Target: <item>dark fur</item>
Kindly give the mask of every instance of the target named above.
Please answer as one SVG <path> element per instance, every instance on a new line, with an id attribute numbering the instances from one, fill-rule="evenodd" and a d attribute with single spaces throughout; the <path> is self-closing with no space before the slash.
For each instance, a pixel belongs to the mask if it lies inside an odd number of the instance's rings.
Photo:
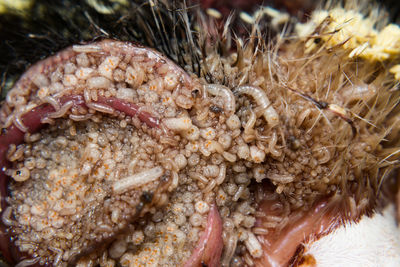
<path id="1" fill-rule="evenodd" d="M 189 64 L 193 72 L 200 76 L 199 60 L 202 56 L 199 41 L 199 35 L 193 27 L 200 7 L 205 8 L 210 7 L 219 9 L 224 13 L 229 8 L 236 8 L 232 22 L 236 34 L 244 34 L 250 30 L 236 17 L 240 10 L 250 11 L 266 1 L 248 1 L 241 3 L 234 1 L 228 5 L 223 5 L 218 1 L 181 1 L 177 0 L 167 1 L 153 1 L 157 4 L 151 8 L 149 1 L 139 0 L 130 0 L 128 6 L 114 6 L 114 14 L 101 14 L 84 0 L 67 0 L 63 1 L 41 0 L 36 0 L 31 8 L 23 15 L 17 12 L 11 12 L 4 14 L 0 14 L 0 64 L 1 98 L 4 98 L 6 93 L 26 68 L 33 63 L 54 53 L 70 45 L 99 38 L 110 38 L 127 41 L 133 41 L 157 49 L 182 66 Z M 285 1 L 270 1 L 275 7 L 287 10 L 307 18 L 309 9 L 301 11 L 301 5 L 297 6 L 297 12 Z M 382 2 L 391 10 L 390 21 L 396 21 L 400 13 L 400 3 L 392 0 L 386 0 Z M 98 1 L 111 8 L 111 2 L 106 0 Z M 264 29 L 264 36 L 270 29 Z M 184 54 L 190 56 L 184 58 Z"/>
<path id="2" fill-rule="evenodd" d="M 56 52 L 70 45 L 102 38 L 109 38 L 127 41 L 133 41 L 157 49 L 182 66 L 188 64 L 193 64 L 193 69 L 196 73 L 195 63 L 198 67 L 198 49 L 195 35 L 186 34 L 193 31 L 190 22 L 193 16 L 188 10 L 196 7 L 188 7 L 180 1 L 172 1 L 168 4 L 158 3 L 152 8 L 148 1 L 130 1 L 128 5 L 115 8 L 114 14 L 101 14 L 84 1 L 72 0 L 63 1 L 37 0 L 28 14 L 23 16 L 13 13 L 0 15 L 0 54 L 0 72 L 2 76 L 2 98 L 14 82 L 29 65 Z M 190 55 L 191 62 L 187 62 L 182 55 Z"/>

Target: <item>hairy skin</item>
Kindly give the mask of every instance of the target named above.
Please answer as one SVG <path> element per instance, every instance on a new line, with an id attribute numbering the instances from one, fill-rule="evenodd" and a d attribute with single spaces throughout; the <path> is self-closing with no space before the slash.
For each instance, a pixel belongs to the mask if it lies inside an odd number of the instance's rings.
<path id="1" fill-rule="evenodd" d="M 203 178 L 215 169 L 177 169 L 166 163 L 161 168 L 173 173 L 161 189 L 148 188 L 137 191 L 142 194 L 139 203 L 148 203 L 145 209 L 141 206 L 141 216 L 156 215 L 158 207 L 147 190 L 159 200 L 167 214 L 176 213 L 177 192 L 185 188 L 182 179 L 197 172 L 192 184 L 205 191 L 211 190 L 211 194 L 203 193 L 202 201 L 209 204 L 204 211 L 200 208 L 203 220 L 196 238 L 186 244 L 190 253 L 183 253 L 180 259 L 185 266 L 230 266 L 283 266 L 292 265 L 311 266 L 320 260 L 311 248 L 314 240 L 327 235 L 345 223 L 358 222 L 366 214 L 371 214 L 393 196 L 384 194 L 396 179 L 391 171 L 397 167 L 399 131 L 396 121 L 398 95 L 393 77 L 387 70 L 398 63 L 398 56 L 389 53 L 389 59 L 383 59 L 382 66 L 368 57 L 369 49 L 374 52 L 375 47 L 368 47 L 364 56 L 350 39 L 341 40 L 334 22 L 334 15 L 316 23 L 311 34 L 290 39 L 263 42 L 256 26 L 249 34 L 242 26 L 248 24 L 236 16 L 233 23 L 242 39 L 235 39 L 223 23 L 229 12 L 227 7 L 210 1 L 201 2 L 202 7 L 218 9 L 224 19 L 205 17 L 191 10 L 187 13 L 163 4 L 153 7 L 136 1 L 121 9 L 116 5 L 111 13 L 93 4 L 83 4 L 88 11 L 83 17 L 75 8 L 51 18 L 56 22 L 40 41 L 41 24 L 33 23 L 30 29 L 21 23 L 20 31 L 36 32 L 27 42 L 42 44 L 34 47 L 40 56 L 100 35 L 139 42 L 158 49 L 183 67 L 185 72 L 164 57 L 172 73 L 182 75 L 177 81 L 184 87 L 190 88 L 184 98 L 178 98 L 180 89 L 175 86 L 171 107 L 178 105 L 179 117 L 164 117 L 164 113 L 153 112 L 149 104 L 101 95 L 91 102 L 81 93 L 55 98 L 60 106 L 71 103 L 71 110 L 86 110 L 75 118 L 82 118 L 92 106 L 108 116 L 128 116 L 128 125 L 133 124 L 140 134 L 148 134 L 183 150 L 190 137 L 185 131 L 194 125 L 200 128 L 201 138 L 208 140 L 214 129 L 229 129 L 229 114 L 234 113 L 239 119 L 238 138 L 233 140 L 234 146 L 221 137 L 212 155 L 224 155 L 223 165 L 204 150 L 200 156 L 203 161 L 210 160 L 206 165 L 217 166 L 219 173 L 211 178 Z M 9 179 L 4 171 L 21 166 L 8 161 L 9 145 L 23 145 L 25 135 L 21 128 L 25 126 L 30 133 L 36 133 L 44 127 L 42 121 L 58 109 L 48 103 L 42 104 L 27 112 L 20 112 L 21 105 L 2 105 L 2 121 L 3 131 L 0 137 L 0 183 L 2 214 L 8 209 L 7 192 Z M 7 86 L 26 90 L 35 76 L 58 64 L 62 65 L 68 52 L 60 53 L 29 71 L 15 84 L 24 67 L 13 63 L 15 59 L 23 60 L 29 57 L 20 47 L 12 48 L 2 46 L 10 62 L 1 65 Z M 123 265 L 134 261 L 134 252 L 119 254 L 125 235 L 116 234 L 102 246 L 92 245 L 79 256 L 79 264 L 114 264 L 118 258 Z M 252 206 L 247 209 L 255 223 L 238 224 L 240 216 L 249 215 L 235 204 L 225 203 L 221 199 L 229 195 L 228 186 L 236 181 L 237 166 L 245 167 L 251 178 L 244 187 L 240 188 L 241 181 L 234 185 L 241 190 L 247 190 Z M 8 262 L 17 262 L 31 254 L 15 255 L 9 249 L 8 235 L 1 235 L 1 250 Z M 283 1 L 279 4 L 300 18 L 311 9 L 311 5 L 297 6 L 298 2 Z M 31 9 L 40 18 L 46 17 L 46 12 L 58 12 L 51 2 L 42 14 L 39 4 Z M 232 5 L 251 13 L 250 2 L 234 1 Z M 74 26 L 61 37 L 56 33 L 65 21 Z M 129 220 L 133 227 L 140 229 L 139 224 L 152 224 L 151 219 L 143 217 L 146 223 L 137 219 Z M 161 175 L 157 167 L 144 169 L 143 176 L 150 174 Z M 114 47 L 125 47 L 122 42 L 105 40 L 99 41 Z M 278 123 L 274 124 L 268 114 L 268 109 L 276 110 Z M 224 94 L 205 90 L 210 83 L 213 89 L 224 86 Z M 21 42 L 20 36 L 8 32 L 11 37 L 10 44 Z M 232 104 L 224 102 L 225 95 L 234 99 L 236 108 L 229 110 Z M 59 264 L 60 257 L 55 253 L 48 264 Z M 7 125 L 5 118 L 11 114 L 15 116 L 13 123 Z M 185 34 L 191 29 L 199 29 L 199 24 L 202 30 L 193 35 Z M 1 233 L 12 233 L 12 228 L 2 226 Z M 132 235 L 132 229 L 126 226 L 121 233 Z M 261 21 L 258 26 L 265 30 L 270 25 Z M 161 201 L 164 195 L 171 198 L 168 205 Z M 274 24 L 271 28 L 279 31 L 284 24 Z M 176 176 L 180 185 L 170 189 Z M 19 216 L 14 205 L 11 219 Z M 87 49 L 93 49 L 98 43 L 88 43 Z M 27 99 L 37 103 L 33 92 Z M 166 92 L 157 89 L 157 85 L 149 85 L 161 94 Z M 81 27 L 88 20 L 92 28 Z M 237 136 L 234 131 L 226 131 L 227 135 Z M 7 22 L 1 22 L 5 35 Z M 171 156 L 174 160 L 181 159 L 176 153 Z M 133 172 L 128 178 L 139 179 Z M 50 48 L 54 39 L 58 47 Z M 66 263 L 75 264 L 78 259 L 74 259 Z M 96 248 L 106 253 L 96 254 Z M 138 45 L 137 49 L 151 50 Z M 232 228 L 232 221 L 239 225 Z M 244 144 L 248 144 L 248 156 Z M 304 250 L 303 242 L 309 242 Z M 319 183 L 324 178 L 327 183 Z"/>

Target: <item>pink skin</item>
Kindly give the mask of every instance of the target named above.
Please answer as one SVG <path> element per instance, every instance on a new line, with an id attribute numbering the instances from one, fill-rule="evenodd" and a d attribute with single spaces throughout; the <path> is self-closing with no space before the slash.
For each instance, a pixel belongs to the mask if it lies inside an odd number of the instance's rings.
<path id="1" fill-rule="evenodd" d="M 343 218 L 343 211 L 340 200 L 334 198 L 321 200 L 314 205 L 310 210 L 304 213 L 298 212 L 292 212 L 289 216 L 289 223 L 281 230 L 275 230 L 264 236 L 260 236 L 263 241 L 263 255 L 255 261 L 255 266 L 260 267 L 266 267 L 287 266 L 299 247 L 303 242 L 312 238 L 316 238 L 328 233 L 334 228 L 338 226 Z M 269 215 L 279 216 L 281 211 L 279 211 L 275 208 L 280 201 L 274 200 L 263 200 L 260 204 L 260 210 Z M 256 224 L 261 227 L 263 219 L 259 219 Z"/>
<path id="2" fill-rule="evenodd" d="M 7 196 L 7 185 L 10 178 L 4 174 L 4 168 L 8 167 L 9 163 L 6 158 L 7 151 L 10 144 L 14 144 L 17 145 L 23 142 L 24 137 L 24 133 L 15 126 L 12 125 L 6 129 L 4 134 L 0 135 L 0 184 L 1 204 L 1 208 L 2 212 L 7 206 L 5 199 L 6 194 Z M 40 122 L 40 119 L 50 112 L 55 111 L 52 107 L 48 105 L 43 105 L 38 107 L 37 107 L 23 116 L 22 117 L 23 122 L 30 132 L 34 132 L 40 129 L 42 125 Z M 9 236 L 5 234 L 5 227 L 0 222 L 0 249 L 8 261 L 12 262 L 11 250 L 12 252 L 16 248 L 9 248 Z"/>
<path id="3" fill-rule="evenodd" d="M 123 112 L 127 115 L 132 117 L 137 116 L 143 122 L 148 126 L 152 128 L 157 127 L 159 127 L 160 122 L 158 118 L 156 118 L 149 113 L 144 111 L 140 111 L 140 107 L 138 105 L 115 98 L 111 97 L 112 98 L 98 97 L 98 101 L 93 103 L 99 103 L 107 105 L 121 112 Z"/>
<path id="4" fill-rule="evenodd" d="M 222 232 L 222 220 L 217 209 L 216 205 L 212 205 L 208 215 L 207 223 L 205 231 L 202 234 L 197 244 L 197 245 L 189 259 L 184 263 L 183 267 L 196 267 L 200 266 L 215 267 L 220 266 L 220 260 L 222 252 L 223 247 Z"/>

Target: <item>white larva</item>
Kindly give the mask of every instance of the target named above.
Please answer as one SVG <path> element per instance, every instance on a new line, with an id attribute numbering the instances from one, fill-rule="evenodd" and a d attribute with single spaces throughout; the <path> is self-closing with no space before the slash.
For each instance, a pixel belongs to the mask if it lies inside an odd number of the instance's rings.
<path id="1" fill-rule="evenodd" d="M 205 149 L 212 153 L 216 152 L 221 154 L 225 151 L 224 150 L 222 146 L 219 142 L 212 140 L 206 142 Z"/>
<path id="2" fill-rule="evenodd" d="M 2 221 L 4 224 L 4 225 L 8 226 L 12 226 L 13 224 L 13 222 L 11 218 L 12 210 L 11 206 L 8 206 L 4 211 L 2 215 Z"/>
<path id="3" fill-rule="evenodd" d="M 273 107 L 265 92 L 259 87 L 258 87 L 246 85 L 245 86 L 241 86 L 235 89 L 234 93 L 239 95 L 241 94 L 245 94 L 249 95 L 254 98 L 259 108 L 263 111 L 263 115 L 265 119 L 271 127 L 272 127 L 276 126 L 279 122 L 279 116 L 276 111 Z"/>
<path id="4" fill-rule="evenodd" d="M 120 61 L 120 58 L 115 56 L 109 56 L 104 59 L 104 60 L 100 65 L 98 68 L 98 72 L 103 76 L 111 80 L 113 75 L 113 71 L 118 65 Z"/>
<path id="5" fill-rule="evenodd" d="M 124 254 L 127 249 L 127 243 L 122 237 L 121 239 L 117 239 L 117 240 L 113 242 L 109 250 L 108 251 L 110 255 L 110 257 L 116 259 L 120 257 Z"/>
<path id="6" fill-rule="evenodd" d="M 48 96 L 50 90 L 49 87 L 41 87 L 37 92 L 37 96 L 41 99 L 46 98 L 44 97 Z"/>
<path id="7" fill-rule="evenodd" d="M 82 67 L 80 68 L 75 72 L 75 76 L 79 79 L 81 80 L 85 80 L 90 77 L 90 76 L 93 72 L 94 70 L 92 68 Z"/>
<path id="8" fill-rule="evenodd" d="M 54 112 L 47 115 L 48 118 L 52 119 L 61 117 L 65 115 L 70 108 L 74 105 L 73 101 L 69 101 L 65 103 L 59 108 L 59 109 Z"/>
<path id="9" fill-rule="evenodd" d="M 234 114 L 228 118 L 226 122 L 227 125 L 229 129 L 234 130 L 239 129 L 241 127 L 241 123 L 240 120 L 237 115 Z"/>
<path id="10" fill-rule="evenodd" d="M 233 163 L 237 161 L 236 160 L 237 158 L 235 154 L 230 153 L 226 151 L 225 150 L 222 154 L 224 158 L 228 161 Z"/>
<path id="11" fill-rule="evenodd" d="M 154 181 L 161 177 L 163 175 L 164 171 L 162 167 L 154 167 L 154 168 L 146 170 L 141 172 L 124 178 L 114 182 L 112 186 L 114 193 L 119 194 L 120 194 L 132 189 L 137 188 L 141 186 Z"/>
<path id="12" fill-rule="evenodd" d="M 237 246 L 238 236 L 236 232 L 232 232 L 227 239 L 227 244 L 226 246 L 224 255 L 221 261 L 221 266 L 228 267 L 230 264 L 230 262 L 235 252 Z"/>
<path id="13" fill-rule="evenodd" d="M 179 132 L 182 131 L 188 131 L 192 126 L 192 120 L 188 117 L 182 117 L 178 118 L 167 118 L 163 120 L 164 125 L 169 129 L 175 131 Z"/>
<path id="14" fill-rule="evenodd" d="M 262 250 L 261 245 L 258 240 L 257 238 L 252 232 L 248 231 L 247 234 L 248 236 L 245 242 L 246 247 L 252 257 L 257 258 L 262 256 Z"/>
<path id="15" fill-rule="evenodd" d="M 108 79 L 104 77 L 100 76 L 96 76 L 96 77 L 89 78 L 87 81 L 88 88 L 91 89 L 109 89 L 109 88 L 111 85 L 111 81 Z"/>
<path id="16" fill-rule="evenodd" d="M 254 179 L 258 182 L 260 182 L 267 177 L 266 175 L 265 168 L 262 166 L 258 166 L 253 169 L 253 175 Z"/>
<path id="17" fill-rule="evenodd" d="M 224 163 L 222 163 L 219 168 L 219 172 L 218 175 L 216 179 L 217 185 L 219 185 L 223 183 L 226 177 L 226 164 Z"/>
<path id="18" fill-rule="evenodd" d="M 199 147 L 199 151 L 203 154 L 203 156 L 207 157 L 210 156 L 212 152 L 210 151 L 211 143 L 213 141 L 209 141 L 205 142 L 202 142 Z"/>
<path id="19" fill-rule="evenodd" d="M 177 188 L 177 187 L 179 183 L 179 176 L 177 172 L 172 172 L 172 181 L 169 187 L 168 186 L 168 191 L 171 192 L 176 188 Z"/>
<path id="20" fill-rule="evenodd" d="M 164 78 L 164 85 L 166 90 L 170 90 L 174 89 L 177 85 L 178 83 L 178 79 L 176 75 L 177 74 L 171 73 L 167 73 Z"/>
<path id="21" fill-rule="evenodd" d="M 145 74 L 141 67 L 133 66 L 135 67 L 129 66 L 126 71 L 126 75 L 125 82 L 132 86 L 133 89 L 135 89 L 140 85 L 141 85 L 143 81 L 145 78 Z"/>
<path id="22" fill-rule="evenodd" d="M 17 147 L 15 144 L 11 144 L 8 149 L 6 156 L 9 161 L 11 162 L 15 161 L 19 159 L 23 156 L 24 148 L 26 146 L 18 146 L 18 150 Z"/>
<path id="23" fill-rule="evenodd" d="M 41 73 L 33 77 L 32 81 L 38 88 L 45 87 L 49 85 L 49 81 L 47 77 L 43 74 Z"/>
<path id="24" fill-rule="evenodd" d="M 217 184 L 215 179 L 214 179 L 212 180 L 208 183 L 208 184 L 202 191 L 203 193 L 207 193 L 212 191 Z"/>
<path id="25" fill-rule="evenodd" d="M 60 108 L 60 103 L 52 96 L 45 96 L 43 100 L 44 102 L 49 104 L 53 107 L 55 111 L 58 111 Z"/>
<path id="26" fill-rule="evenodd" d="M 21 115 L 22 115 L 20 111 L 19 113 L 16 114 L 13 121 L 15 126 L 20 130 L 25 133 L 29 130 L 28 129 L 24 124 L 22 120 Z"/>
<path id="27" fill-rule="evenodd" d="M 243 138 L 246 143 L 248 143 L 255 139 L 255 135 L 254 126 L 257 118 L 255 112 L 251 110 L 250 111 L 250 115 L 244 127 L 244 131 Z"/>
<path id="28" fill-rule="evenodd" d="M 268 145 L 268 149 L 272 156 L 273 155 L 275 157 L 280 157 L 282 153 L 282 151 L 276 149 L 276 146 L 275 148 L 278 138 L 276 132 L 273 132 L 270 140 Z"/>
<path id="29" fill-rule="evenodd" d="M 247 159 L 250 155 L 250 150 L 248 146 L 249 145 L 243 144 L 241 145 L 239 145 L 237 150 L 237 154 L 239 158 L 243 159 Z"/>
<path id="30" fill-rule="evenodd" d="M 205 201 L 199 200 L 201 201 L 197 201 L 194 206 L 196 211 L 201 214 L 205 214 L 206 213 L 209 211 L 209 206 Z"/>
<path id="31" fill-rule="evenodd" d="M 212 95 L 221 97 L 224 101 L 224 110 L 227 115 L 232 115 L 235 111 L 236 110 L 235 97 L 232 91 L 227 87 L 222 85 L 216 84 L 209 84 L 205 86 L 206 91 Z"/>
<path id="32" fill-rule="evenodd" d="M 208 179 L 201 174 L 196 172 L 189 172 L 189 176 L 194 179 L 200 181 L 202 183 L 207 184 L 209 182 Z"/>
<path id="33" fill-rule="evenodd" d="M 199 139 L 200 135 L 200 131 L 198 127 L 194 125 L 192 125 L 188 130 L 183 132 L 184 137 L 188 139 L 190 141 L 195 141 Z"/>
<path id="34" fill-rule="evenodd" d="M 17 170 L 12 171 L 10 176 L 17 182 L 23 182 L 29 179 L 30 177 L 30 172 L 27 167 L 23 167 Z"/>
<path id="35" fill-rule="evenodd" d="M 69 117 L 71 120 L 78 121 L 85 121 L 89 119 L 94 115 L 92 114 L 88 114 L 90 113 L 83 115 L 78 115 L 70 114 Z"/>
<path id="36" fill-rule="evenodd" d="M 256 146 L 251 146 L 250 149 L 250 156 L 253 162 L 254 161 L 256 163 L 260 163 L 264 161 L 266 155 L 264 151 L 260 149 Z"/>
<path id="37" fill-rule="evenodd" d="M 103 113 L 112 114 L 114 113 L 114 109 L 111 107 L 104 104 L 92 102 L 88 103 L 86 103 L 87 107 L 96 111 L 102 112 Z"/>
<path id="38" fill-rule="evenodd" d="M 101 46 L 95 44 L 92 44 L 88 45 L 74 45 L 72 46 L 72 50 L 79 53 L 91 53 L 98 52 L 102 50 Z"/>
<path id="39" fill-rule="evenodd" d="M 215 129 L 211 127 L 206 127 L 208 128 L 201 129 L 200 132 L 200 136 L 205 139 L 208 140 L 212 140 L 216 137 L 216 133 Z"/>
<path id="40" fill-rule="evenodd" d="M 31 111 L 38 106 L 37 104 L 33 103 L 29 103 L 20 108 L 18 108 L 18 110 L 15 115 L 15 117 L 19 118 L 21 124 L 22 122 L 22 116 L 27 113 Z M 11 116 L 8 116 L 14 120 L 16 119 Z M 19 126 L 24 126 L 23 124 Z"/>
<path id="41" fill-rule="evenodd" d="M 64 74 L 71 74 L 75 72 L 76 70 L 76 66 L 73 62 L 69 62 L 65 64 L 64 67 Z"/>
<path id="42" fill-rule="evenodd" d="M 289 183 L 294 181 L 295 177 L 293 175 L 289 174 L 283 174 L 271 173 L 267 173 L 267 178 L 275 182 L 284 183 L 284 184 Z"/>
<path id="43" fill-rule="evenodd" d="M 71 74 L 66 74 L 68 75 L 65 75 L 62 81 L 63 85 L 67 87 L 69 87 L 76 86 L 78 82 L 78 80 L 76 76 Z"/>
<path id="44" fill-rule="evenodd" d="M 15 267 L 25 267 L 33 265 L 38 262 L 40 258 L 38 257 L 31 259 L 25 259 L 19 262 Z"/>
<path id="45" fill-rule="evenodd" d="M 129 88 L 119 88 L 117 91 L 116 96 L 117 98 L 125 100 L 132 101 L 134 99 L 135 95 L 135 91 Z"/>

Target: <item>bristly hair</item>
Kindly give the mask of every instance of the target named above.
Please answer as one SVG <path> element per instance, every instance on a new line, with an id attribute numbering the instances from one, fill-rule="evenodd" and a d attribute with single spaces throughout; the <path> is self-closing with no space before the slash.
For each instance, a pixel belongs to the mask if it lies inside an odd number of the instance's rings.
<path id="1" fill-rule="evenodd" d="M 239 19 L 240 9 L 231 12 L 229 16 L 222 20 L 214 20 L 200 14 L 203 1 L 131 0 L 88 0 L 84 1 L 74 0 L 57 1 L 47 0 L 32 0 L 32 6 L 24 11 L 11 11 L 4 13 L 0 13 L 0 54 L 0 72 L 1 100 L 5 97 L 7 91 L 29 65 L 70 45 L 102 38 L 111 38 L 126 41 L 134 41 L 158 50 L 172 59 L 181 66 L 199 76 L 205 76 L 211 83 L 215 78 L 201 69 L 200 62 L 205 55 L 205 38 L 211 41 L 222 55 L 232 47 L 240 49 L 240 45 L 254 35 L 251 26 Z M 269 27 L 269 23 L 263 22 L 257 25 L 258 37 L 264 41 L 274 37 L 276 32 Z M 217 29 L 216 34 L 206 32 L 198 27 L 212 21 Z M 390 15 L 390 21 L 398 19 L 399 6 L 395 5 Z M 285 7 L 285 1 L 271 1 L 279 8 Z M 388 6 L 393 6 L 393 0 L 387 0 L 383 2 Z M 241 40 L 236 37 L 247 33 L 247 39 Z M 220 4 L 209 1 L 210 7 Z M 307 12 L 301 11 L 302 16 L 308 17 Z M 260 4 L 264 1 L 252 1 Z M 254 8 L 259 6 L 254 3 Z"/>
<path id="2" fill-rule="evenodd" d="M 214 39 L 210 44 L 218 43 L 218 51 L 228 51 L 231 47 L 231 43 L 236 48 L 235 34 L 249 34 L 252 27 L 239 19 L 240 9 L 233 11 L 228 18 L 216 20 L 207 16 L 200 10 L 204 1 L 194 0 L 181 1 L 177 0 L 170 1 L 164 0 L 88 0 L 84 1 L 76 0 L 55 1 L 49 0 L 32 0 L 32 5 L 25 10 L 9 10 L 0 14 L 0 54 L 0 76 L 1 100 L 5 97 L 6 93 L 28 66 L 70 45 L 95 40 L 101 38 L 111 38 L 126 41 L 133 41 L 160 51 L 184 68 L 199 76 L 206 75 L 201 70 L 200 62 L 205 54 L 205 40 Z M 209 33 L 198 27 L 212 22 L 217 28 L 216 34 Z M 270 29 L 262 28 L 269 24 L 258 25 L 259 31 L 264 33 L 263 39 L 267 40 L 271 35 L 266 36 Z M 257 9 L 258 5 L 254 5 L 253 9 Z M 208 81 L 213 79 L 210 75 Z"/>

